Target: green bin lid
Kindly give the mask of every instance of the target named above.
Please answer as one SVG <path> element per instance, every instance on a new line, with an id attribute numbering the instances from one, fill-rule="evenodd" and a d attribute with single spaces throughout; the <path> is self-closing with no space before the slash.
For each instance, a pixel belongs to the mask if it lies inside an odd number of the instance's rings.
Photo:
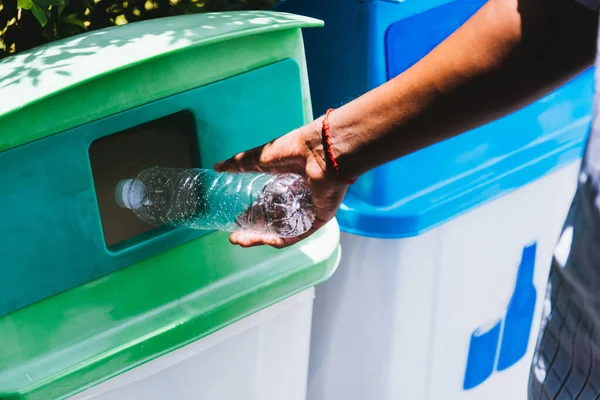
<path id="1" fill-rule="evenodd" d="M 0 96 L 11 101 L 0 102 L 0 151 L 20 145 L 121 111 L 288 58 L 295 58 L 304 65 L 303 48 L 291 43 L 285 33 L 297 31 L 301 28 L 323 26 L 322 21 L 291 14 L 266 11 L 245 11 L 188 15 L 150 20 L 94 31 L 44 45 L 0 61 Z M 310 99 L 306 97 L 305 111 L 310 114 Z M 243 40 L 258 37 L 262 40 Z M 136 74 L 127 74 L 134 69 Z"/>

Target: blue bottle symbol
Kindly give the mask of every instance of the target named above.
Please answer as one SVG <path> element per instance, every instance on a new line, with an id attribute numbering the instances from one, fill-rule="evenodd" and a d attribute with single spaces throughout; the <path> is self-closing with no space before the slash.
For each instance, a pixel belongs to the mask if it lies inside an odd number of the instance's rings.
<path id="1" fill-rule="evenodd" d="M 496 322 L 490 329 L 478 328 L 471 336 L 469 351 L 463 386 L 465 390 L 473 389 L 481 384 L 491 376 L 495 370 L 501 371 L 509 368 L 518 362 L 527 353 L 537 298 L 537 292 L 534 285 L 534 274 L 536 250 L 536 243 L 524 248 L 518 272 L 514 291 L 512 295 L 503 320 Z"/>
<path id="2" fill-rule="evenodd" d="M 478 386 L 490 377 L 494 372 L 496 356 L 502 327 L 502 321 L 498 320 L 488 329 L 481 327 L 474 331 L 471 337 L 463 388 L 466 390 L 472 389 Z"/>
<path id="3" fill-rule="evenodd" d="M 517 278 L 515 289 L 508 306 L 504 321 L 500 351 L 498 359 L 497 370 L 501 371 L 511 367 L 521 359 L 526 354 L 528 346 L 535 309 L 537 294 L 533 281 L 536 250 L 536 244 L 524 248 L 523 254 Z"/>

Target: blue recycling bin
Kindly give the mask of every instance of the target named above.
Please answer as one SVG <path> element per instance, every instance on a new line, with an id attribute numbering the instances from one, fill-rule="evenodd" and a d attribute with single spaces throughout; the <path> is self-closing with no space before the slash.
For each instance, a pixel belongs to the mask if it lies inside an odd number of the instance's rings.
<path id="1" fill-rule="evenodd" d="M 362 176 L 350 189 L 337 215 L 342 231 L 343 257 L 335 277 L 317 288 L 313 327 L 308 391 L 310 400 L 416 399 L 423 400 L 485 399 L 489 400 L 526 399 L 528 372 L 536 341 L 552 254 L 575 191 L 582 153 L 591 120 L 594 70 L 590 69 L 541 99 L 505 117 L 382 166 Z M 313 108 L 316 115 L 351 100 L 405 71 L 451 34 L 484 4 L 485 0 L 365 0 L 287 0 L 278 9 L 324 20 L 326 28 L 304 32 Z"/>

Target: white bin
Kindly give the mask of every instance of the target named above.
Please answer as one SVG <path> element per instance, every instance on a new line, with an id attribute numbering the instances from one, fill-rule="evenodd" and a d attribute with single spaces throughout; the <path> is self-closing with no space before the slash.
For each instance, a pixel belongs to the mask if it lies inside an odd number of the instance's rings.
<path id="1" fill-rule="evenodd" d="M 130 400 L 134 399 L 155 400 L 175 399 L 180 400 L 301 400 L 306 399 L 306 379 L 307 375 L 311 319 L 314 294 L 314 287 L 244 319 L 205 338 L 127 372 L 75 396 L 73 400 L 93 399 L 98 400 Z"/>
<path id="2" fill-rule="evenodd" d="M 338 215 L 342 233 L 343 258 L 335 277 L 317 288 L 311 347 L 308 400 L 526 400 L 530 363 L 536 343 L 553 250 L 563 226 L 577 183 L 581 156 L 590 119 L 590 71 L 539 102 L 508 117 L 390 163 L 360 179 L 350 191 Z"/>

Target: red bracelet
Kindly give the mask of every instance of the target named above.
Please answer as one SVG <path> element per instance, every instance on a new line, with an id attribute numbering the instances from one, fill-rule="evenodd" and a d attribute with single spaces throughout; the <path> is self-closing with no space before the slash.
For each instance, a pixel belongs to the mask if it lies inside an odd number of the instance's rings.
<path id="1" fill-rule="evenodd" d="M 329 159 L 341 181 L 349 185 L 354 183 L 357 179 L 351 180 L 345 179 L 340 170 L 339 165 L 333 153 L 330 132 L 329 115 L 334 109 L 328 109 L 323 119 L 322 123 L 323 129 L 323 137 L 326 144 L 326 153 L 329 157 Z"/>

